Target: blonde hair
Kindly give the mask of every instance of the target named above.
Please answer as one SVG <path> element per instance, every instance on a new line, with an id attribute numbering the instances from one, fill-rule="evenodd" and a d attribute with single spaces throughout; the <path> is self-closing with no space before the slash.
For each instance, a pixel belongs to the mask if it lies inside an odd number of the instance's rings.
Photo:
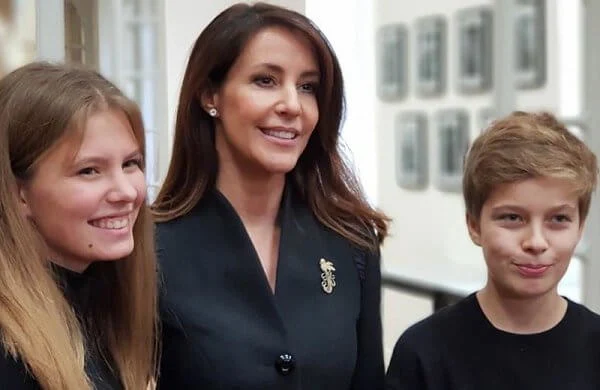
<path id="1" fill-rule="evenodd" d="M 463 194 L 467 212 L 472 218 L 479 219 L 482 207 L 492 191 L 500 184 L 516 182 L 535 177 L 546 177 L 566 179 L 572 182 L 573 188 L 579 199 L 580 221 L 584 222 L 589 210 L 592 194 L 596 187 L 598 172 L 597 158 L 587 146 L 550 113 L 529 113 L 517 111 L 491 124 L 472 144 L 465 159 L 463 181 Z"/>
<path id="2" fill-rule="evenodd" d="M 93 389 L 84 369 L 86 343 L 80 323 L 55 280 L 44 243 L 37 232 L 21 213 L 17 201 L 17 181 L 30 178 L 39 159 L 66 136 L 83 132 L 82 124 L 89 115 L 107 109 L 122 110 L 126 115 L 143 153 L 144 149 L 144 132 L 141 114 L 135 103 L 128 99 L 111 83 L 94 71 L 50 63 L 32 63 L 10 73 L 0 81 L 0 324 L 1 343 L 9 354 L 21 360 L 44 389 Z M 133 229 L 135 244 L 133 253 L 123 259 L 103 265 L 103 277 L 107 283 L 105 290 L 96 292 L 100 298 L 95 304 L 93 321 L 101 332 L 99 343 L 105 345 L 124 386 L 128 390 L 144 389 L 155 378 L 157 345 L 157 283 L 152 221 L 147 207 L 143 205 Z"/>

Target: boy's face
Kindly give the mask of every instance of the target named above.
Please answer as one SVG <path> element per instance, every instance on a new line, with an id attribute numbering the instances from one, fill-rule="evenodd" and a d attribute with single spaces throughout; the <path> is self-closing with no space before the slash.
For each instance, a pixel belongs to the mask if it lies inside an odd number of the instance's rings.
<path id="1" fill-rule="evenodd" d="M 576 246 L 581 236 L 583 225 L 580 221 L 577 195 L 572 192 L 572 183 L 566 180 L 550 178 L 533 178 L 518 182 L 503 184 L 495 188 L 483 205 L 479 222 L 467 215 L 467 222 L 470 235 L 474 243 L 482 247 L 488 270 L 488 284 L 504 296 L 515 298 L 537 297 L 546 294 L 556 293 L 557 284 L 565 273 Z"/>

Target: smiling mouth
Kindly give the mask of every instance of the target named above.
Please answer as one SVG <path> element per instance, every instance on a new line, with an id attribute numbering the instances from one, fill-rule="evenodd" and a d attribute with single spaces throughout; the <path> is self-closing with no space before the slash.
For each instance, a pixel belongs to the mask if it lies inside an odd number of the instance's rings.
<path id="1" fill-rule="evenodd" d="M 292 140 L 298 137 L 298 135 L 296 132 L 283 130 L 277 130 L 261 129 L 261 130 L 265 135 L 276 138 L 284 140 Z"/>
<path id="2" fill-rule="evenodd" d="M 122 217 L 115 217 L 103 218 L 89 221 L 88 223 L 92 226 L 99 228 L 105 229 L 116 230 L 126 228 L 129 226 L 130 221 L 129 216 L 124 216 Z"/>

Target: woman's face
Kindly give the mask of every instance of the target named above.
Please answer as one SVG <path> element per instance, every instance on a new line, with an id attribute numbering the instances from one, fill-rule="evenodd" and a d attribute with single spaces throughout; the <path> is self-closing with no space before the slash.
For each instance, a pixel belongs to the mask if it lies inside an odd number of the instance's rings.
<path id="1" fill-rule="evenodd" d="M 34 224 L 52 251 L 52 260 L 65 267 L 77 271 L 83 271 L 91 262 L 115 260 L 128 256 L 133 250 L 133 227 L 146 194 L 145 178 L 142 169 L 142 154 L 129 122 L 123 112 L 116 110 L 106 110 L 91 115 L 87 120 L 82 140 L 76 137 L 65 137 L 38 162 L 32 178 L 20 185 L 20 198 L 26 215 Z"/>
<path id="2" fill-rule="evenodd" d="M 313 48 L 309 41 L 298 33 L 279 27 L 267 27 L 256 34 L 247 44 L 233 65 L 220 89 L 214 94 L 204 99 L 203 103 L 208 112 L 211 107 L 216 108 L 216 143 L 221 169 L 235 168 L 251 174 L 266 175 L 287 173 L 293 169 L 306 146 L 319 118 L 316 92 L 320 78 L 319 69 Z"/>

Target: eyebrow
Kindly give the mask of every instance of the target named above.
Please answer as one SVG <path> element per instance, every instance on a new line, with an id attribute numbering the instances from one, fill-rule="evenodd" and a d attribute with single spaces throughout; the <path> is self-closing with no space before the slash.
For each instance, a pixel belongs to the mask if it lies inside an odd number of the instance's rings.
<path id="1" fill-rule="evenodd" d="M 520 206 L 509 204 L 502 204 L 497 206 L 492 207 L 492 212 L 496 212 L 504 210 L 513 210 L 523 212 L 527 210 Z M 569 204 L 563 204 L 556 206 L 549 209 L 550 212 L 565 211 L 572 212 L 576 212 L 577 208 Z"/>
<path id="2" fill-rule="evenodd" d="M 107 159 L 102 157 L 96 156 L 90 156 L 88 157 L 82 157 L 84 158 L 74 160 L 73 165 L 80 165 L 97 164 L 105 162 Z M 127 161 L 136 158 L 141 158 L 142 154 L 140 150 L 136 148 L 136 150 L 132 152 L 125 156 L 124 161 Z"/>
<path id="3" fill-rule="evenodd" d="M 285 72 L 284 68 L 276 64 L 265 62 L 256 65 L 255 67 L 258 68 L 264 67 L 274 72 L 280 73 L 284 73 Z M 317 70 L 308 70 L 301 73 L 301 77 L 320 77 L 320 72 Z"/>
<path id="4" fill-rule="evenodd" d="M 565 204 L 561 205 L 551 208 L 552 211 L 562 211 L 562 210 L 566 211 L 575 212 L 577 211 L 577 207 L 575 207 L 569 204 Z"/>

